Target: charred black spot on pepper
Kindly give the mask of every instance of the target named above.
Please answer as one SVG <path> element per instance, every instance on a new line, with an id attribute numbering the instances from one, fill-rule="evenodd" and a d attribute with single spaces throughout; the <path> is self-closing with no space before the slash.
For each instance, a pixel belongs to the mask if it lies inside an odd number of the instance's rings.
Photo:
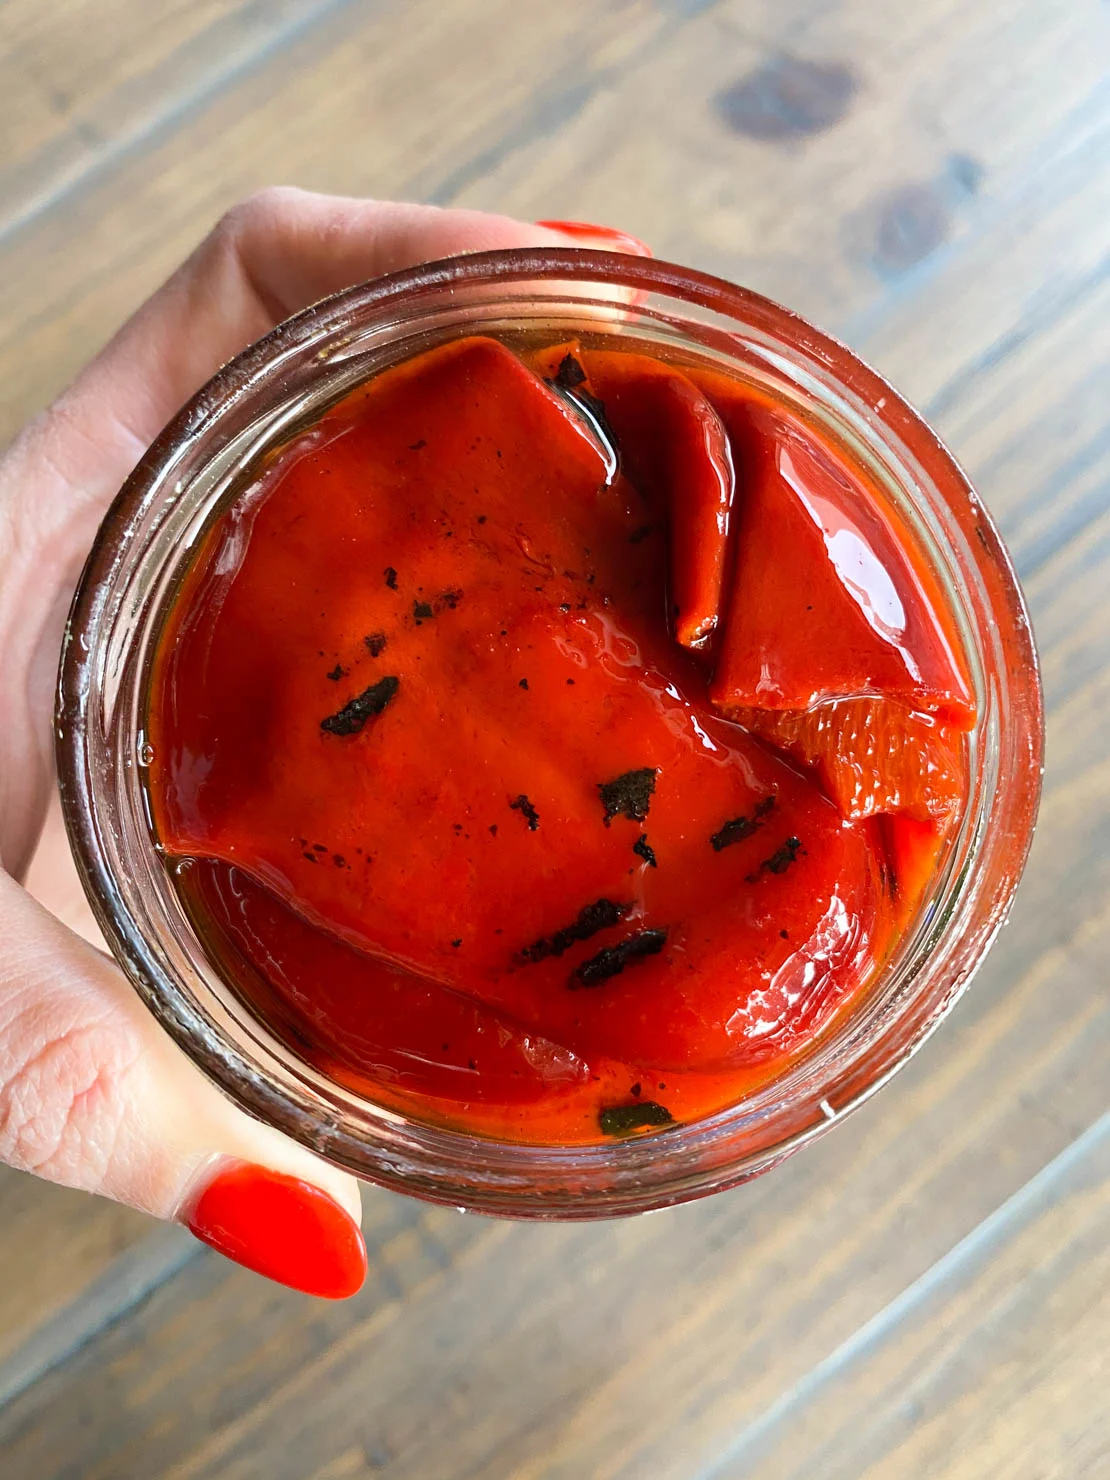
<path id="1" fill-rule="evenodd" d="M 718 852 L 753 835 L 758 830 L 759 824 L 749 817 L 742 815 L 725 823 L 719 831 L 711 836 L 710 841 L 714 850 Z"/>
<path id="2" fill-rule="evenodd" d="M 462 942 L 461 938 L 456 938 L 451 941 L 451 946 L 456 949 L 461 947 Z"/>
<path id="3" fill-rule="evenodd" d="M 387 638 L 385 633 L 380 631 L 363 637 L 364 643 L 372 657 L 378 657 L 385 648 L 387 644 Z"/>
<path id="4" fill-rule="evenodd" d="M 656 785 L 656 770 L 652 768 L 642 768 L 624 773 L 611 781 L 598 784 L 598 789 L 603 803 L 605 825 L 609 827 L 612 817 L 619 815 L 638 821 L 646 820 Z"/>
<path id="5" fill-rule="evenodd" d="M 645 834 L 641 835 L 633 845 L 632 851 L 645 860 L 647 866 L 654 868 L 658 867 L 655 852 L 649 843 Z"/>
<path id="6" fill-rule="evenodd" d="M 521 689 L 528 690 L 529 686 L 527 678 L 521 678 L 518 685 Z"/>
<path id="7" fill-rule="evenodd" d="M 336 713 L 321 721 L 321 728 L 326 732 L 340 736 L 348 736 L 359 732 L 370 718 L 380 715 L 397 694 L 400 680 L 395 676 L 386 676 L 351 700 Z"/>
<path id="8" fill-rule="evenodd" d="M 445 606 L 454 612 L 463 596 L 463 591 L 456 589 L 452 589 L 441 594 L 439 601 Z"/>
<path id="9" fill-rule="evenodd" d="M 557 388 L 564 390 L 572 390 L 581 385 L 587 378 L 586 373 L 579 361 L 572 354 L 567 353 L 560 362 L 552 382 Z"/>
<path id="10" fill-rule="evenodd" d="M 477 523 L 481 525 L 487 522 L 487 515 L 478 515 L 477 518 Z"/>
<path id="11" fill-rule="evenodd" d="M 346 676 L 347 672 L 341 665 L 337 665 L 325 675 L 331 681 L 337 681 Z"/>
<path id="12" fill-rule="evenodd" d="M 612 947 L 605 947 L 594 956 L 581 963 L 574 973 L 569 984 L 573 990 L 578 986 L 594 987 L 622 973 L 627 966 L 663 950 L 667 933 L 665 929 L 645 929 L 627 937 Z"/>
<path id="13" fill-rule="evenodd" d="M 784 874 L 796 860 L 800 852 L 804 851 L 800 839 L 790 836 L 770 857 L 762 861 L 757 871 L 747 876 L 747 882 L 755 882 L 761 873 L 765 871 L 778 875 Z"/>
<path id="14" fill-rule="evenodd" d="M 553 956 L 558 957 L 577 942 L 586 940 L 602 930 L 615 926 L 628 912 L 630 905 L 613 902 L 606 898 L 600 898 L 593 903 L 584 907 L 571 925 L 557 931 L 549 937 L 543 937 L 520 952 L 521 959 L 530 962 L 538 962 Z"/>
<path id="15" fill-rule="evenodd" d="M 718 852 L 755 834 L 761 827 L 765 818 L 775 805 L 775 796 L 772 794 L 762 799 L 750 817 L 743 815 L 725 822 L 719 831 L 711 836 L 710 842 L 714 850 Z"/>
<path id="16" fill-rule="evenodd" d="M 635 1082 L 630 1089 L 630 1094 L 635 1097 L 640 1097 L 642 1094 L 642 1086 L 640 1082 Z"/>
<path id="17" fill-rule="evenodd" d="M 653 526 L 649 524 L 645 524 L 632 531 L 628 537 L 628 542 L 632 544 L 636 544 L 640 542 L 652 533 Z"/>
<path id="18" fill-rule="evenodd" d="M 525 819 L 530 830 L 535 831 L 539 826 L 539 814 L 534 806 L 525 794 L 521 794 L 509 802 L 510 808 L 520 812 Z"/>
<path id="19" fill-rule="evenodd" d="M 398 572 L 392 567 L 386 567 L 384 573 L 385 583 L 389 589 L 397 589 Z"/>
<path id="20" fill-rule="evenodd" d="M 424 620 L 431 619 L 434 615 L 434 610 L 432 605 L 425 601 L 416 600 L 413 605 L 413 616 L 418 626 Z"/>
<path id="21" fill-rule="evenodd" d="M 623 1137 L 640 1130 L 662 1127 L 674 1124 L 674 1117 L 666 1107 L 654 1101 L 639 1101 L 631 1104 L 601 1109 L 598 1118 L 599 1127 L 604 1135 L 615 1137 Z"/>
<path id="22" fill-rule="evenodd" d="M 409 449 L 415 451 L 420 450 L 427 446 L 427 442 L 425 438 L 421 438 L 412 444 L 409 444 Z"/>

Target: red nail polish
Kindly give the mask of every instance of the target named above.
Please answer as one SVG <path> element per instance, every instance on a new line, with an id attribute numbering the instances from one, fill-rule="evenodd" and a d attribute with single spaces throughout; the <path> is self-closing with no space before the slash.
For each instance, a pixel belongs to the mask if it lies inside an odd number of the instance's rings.
<path id="1" fill-rule="evenodd" d="M 652 249 L 638 239 L 615 228 L 574 221 L 543 220 L 536 223 L 538 226 L 556 231 L 568 236 L 590 240 L 598 240 L 611 244 L 613 249 L 627 254 L 645 257 L 653 256 Z"/>
<path id="2" fill-rule="evenodd" d="M 202 1192 L 187 1222 L 196 1237 L 225 1256 L 266 1277 L 306 1293 L 333 1299 L 347 1298 L 361 1288 L 367 1269 L 366 1247 L 359 1228 L 349 1213 L 318 1187 L 291 1176 L 241 1162 L 222 1169 Z"/>

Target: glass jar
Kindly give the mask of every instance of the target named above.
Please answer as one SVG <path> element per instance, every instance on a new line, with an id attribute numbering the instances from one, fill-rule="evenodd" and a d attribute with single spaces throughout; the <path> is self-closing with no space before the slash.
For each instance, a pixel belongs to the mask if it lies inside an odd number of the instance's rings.
<path id="1" fill-rule="evenodd" d="M 767 1170 L 828 1129 L 878 1089 L 919 1048 L 960 997 L 1007 914 L 1031 841 L 1041 782 L 1042 714 L 1036 655 L 1020 590 L 994 525 L 951 455 L 906 402 L 851 352 L 795 315 L 749 291 L 663 262 L 565 249 L 486 253 L 423 266 L 350 289 L 289 319 L 222 369 L 163 431 L 136 468 L 103 522 L 75 598 L 63 648 L 57 715 L 57 758 L 67 826 L 89 899 L 114 953 L 146 1004 L 189 1057 L 242 1108 L 363 1178 L 421 1197 L 491 1214 L 537 1218 L 594 1218 L 658 1208 L 730 1187 Z M 151 756 L 141 727 L 145 684 L 158 629 L 200 535 L 253 467 L 355 385 L 388 365 L 461 334 L 568 338 L 587 331 L 633 337 L 649 351 L 688 354 L 756 383 L 846 444 L 914 530 L 947 593 L 966 648 L 979 715 L 969 741 L 970 792 L 958 831 L 916 921 L 856 1007 L 776 1081 L 713 1117 L 611 1144 L 549 1148 L 494 1140 L 431 1125 L 376 1105 L 315 1072 L 270 1034 L 212 968 L 182 908 L 151 832 L 142 773 Z"/>

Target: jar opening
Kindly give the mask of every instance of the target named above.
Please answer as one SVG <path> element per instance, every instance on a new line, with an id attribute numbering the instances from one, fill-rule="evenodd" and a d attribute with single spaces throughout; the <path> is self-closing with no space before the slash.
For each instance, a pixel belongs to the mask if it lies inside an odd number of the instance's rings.
<path id="1" fill-rule="evenodd" d="M 186 1052 L 241 1105 L 360 1175 L 425 1197 L 506 1215 L 591 1217 L 661 1206 L 728 1186 L 766 1169 L 866 1098 L 921 1044 L 961 993 L 1005 915 L 1028 849 L 1039 791 L 1041 720 L 1035 657 L 1021 597 L 996 532 L 956 464 L 915 412 L 848 351 L 784 310 L 739 289 L 662 263 L 570 250 L 484 254 L 418 269 L 351 290 L 289 321 L 220 372 L 153 445 L 106 518 L 76 597 L 63 654 L 58 710 L 59 766 L 67 823 L 90 898 L 112 947 L 144 999 Z M 198 542 L 256 465 L 355 385 L 413 352 L 463 335 L 486 334 L 509 343 L 559 338 L 571 331 L 618 336 L 751 378 L 816 422 L 867 467 L 929 556 L 949 596 L 977 696 L 979 721 L 969 740 L 970 795 L 929 900 L 863 1004 L 783 1076 L 727 1111 L 644 1138 L 612 1145 L 536 1147 L 444 1130 L 360 1099 L 302 1063 L 249 1013 L 206 961 L 151 841 L 143 706 L 154 641 Z"/>

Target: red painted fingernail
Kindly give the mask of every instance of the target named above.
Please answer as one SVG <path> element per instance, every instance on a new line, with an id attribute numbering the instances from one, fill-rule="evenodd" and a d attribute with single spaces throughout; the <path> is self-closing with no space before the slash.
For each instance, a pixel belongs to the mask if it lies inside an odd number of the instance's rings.
<path id="1" fill-rule="evenodd" d="M 361 1287 L 367 1270 L 367 1254 L 361 1232 L 350 1214 L 318 1187 L 291 1176 L 241 1162 L 222 1169 L 203 1191 L 186 1222 L 196 1237 L 225 1256 L 266 1277 L 306 1293 L 336 1300 L 351 1296 Z"/>
<path id="2" fill-rule="evenodd" d="M 599 245 L 611 245 L 612 249 L 632 255 L 647 257 L 653 256 L 652 249 L 638 239 L 615 228 L 574 221 L 543 220 L 536 222 L 538 226 L 556 231 L 574 238 L 597 241 Z"/>

